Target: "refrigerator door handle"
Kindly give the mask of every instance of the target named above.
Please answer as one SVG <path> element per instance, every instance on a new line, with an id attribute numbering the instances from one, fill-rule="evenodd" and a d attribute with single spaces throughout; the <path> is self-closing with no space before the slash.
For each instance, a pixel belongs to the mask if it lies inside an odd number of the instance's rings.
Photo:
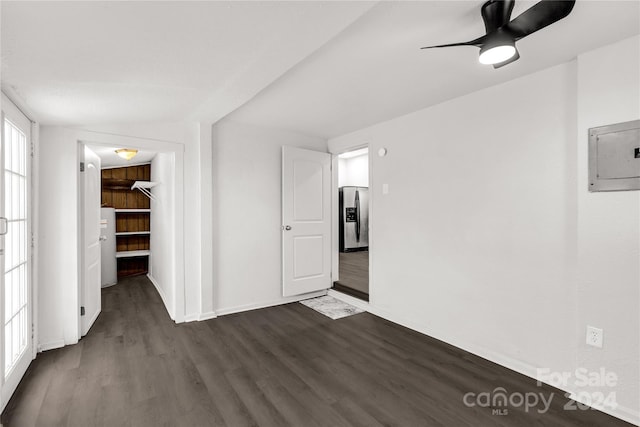
<path id="1" fill-rule="evenodd" d="M 359 242 L 360 240 L 360 226 L 361 222 L 360 211 L 360 205 L 359 192 L 356 188 L 355 197 L 356 219 L 356 241 Z"/>

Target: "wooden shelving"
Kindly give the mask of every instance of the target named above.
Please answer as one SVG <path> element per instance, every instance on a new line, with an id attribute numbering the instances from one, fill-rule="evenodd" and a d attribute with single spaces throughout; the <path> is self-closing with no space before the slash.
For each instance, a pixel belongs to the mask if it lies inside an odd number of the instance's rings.
<path id="1" fill-rule="evenodd" d="M 104 178 L 102 182 L 102 186 L 103 190 L 119 191 L 124 190 L 129 190 L 136 180 L 128 179 Z"/>
<path id="2" fill-rule="evenodd" d="M 115 208 L 116 220 L 116 253 L 118 277 L 148 273 L 150 249 L 150 201 L 148 196 L 132 187 L 137 183 L 145 183 L 150 181 L 151 173 L 150 165 L 135 166 L 109 169 L 102 170 L 102 204 Z M 137 188 L 142 184 L 138 184 Z"/>
<path id="3" fill-rule="evenodd" d="M 134 251 L 124 251 L 116 252 L 116 258 L 125 258 L 138 257 L 149 256 L 151 251 L 147 250 L 136 250 Z"/>

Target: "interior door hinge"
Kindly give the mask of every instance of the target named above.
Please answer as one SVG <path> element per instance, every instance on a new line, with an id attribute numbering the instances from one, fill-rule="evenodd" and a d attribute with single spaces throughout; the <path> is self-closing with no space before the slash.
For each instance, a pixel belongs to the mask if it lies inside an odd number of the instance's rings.
<path id="1" fill-rule="evenodd" d="M 82 306 L 80 308 L 80 315 L 83 316 L 85 315 L 85 308 L 86 307 Z"/>
<path id="2" fill-rule="evenodd" d="M 30 147 L 30 156 L 33 158 L 34 157 L 35 147 L 33 142 L 31 142 Z"/>
<path id="3" fill-rule="evenodd" d="M 80 172 L 84 172 L 85 170 L 85 164 L 84 162 L 80 162 Z"/>

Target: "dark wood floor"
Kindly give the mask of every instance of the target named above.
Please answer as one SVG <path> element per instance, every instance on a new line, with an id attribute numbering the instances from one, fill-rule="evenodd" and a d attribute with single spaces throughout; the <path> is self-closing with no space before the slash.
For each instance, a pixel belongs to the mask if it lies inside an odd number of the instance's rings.
<path id="1" fill-rule="evenodd" d="M 338 290 L 352 294 L 352 295 L 368 301 L 369 289 L 369 251 L 354 251 L 356 252 L 339 253 L 339 279 L 336 283 L 336 288 L 345 287 L 349 289 L 338 289 Z M 350 289 L 355 292 L 349 292 Z"/>
<path id="2" fill-rule="evenodd" d="M 311 427 L 367 426 L 622 426 L 626 424 L 596 411 L 563 411 L 564 399 L 557 395 L 550 411 L 545 414 L 508 407 L 508 415 L 493 415 L 490 408 L 466 407 L 462 400 L 465 393 L 489 391 L 501 386 L 510 391 L 553 392 L 550 388 L 541 389 L 530 379 L 418 333 L 365 313 L 334 321 L 298 303 L 225 316 L 214 320 L 176 325 L 169 319 L 158 295 L 146 278 L 138 276 L 103 290 L 103 312 L 89 333 L 79 344 L 38 354 L 2 416 L 4 426 L 279 426 Z"/>

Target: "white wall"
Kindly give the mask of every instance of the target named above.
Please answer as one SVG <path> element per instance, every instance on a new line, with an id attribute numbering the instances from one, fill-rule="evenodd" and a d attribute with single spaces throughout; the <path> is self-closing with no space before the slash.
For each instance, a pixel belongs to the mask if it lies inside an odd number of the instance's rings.
<path id="1" fill-rule="evenodd" d="M 371 186 L 371 247 L 370 308 L 377 314 L 534 377 L 538 368 L 573 372 L 578 367 L 604 366 L 620 375 L 617 416 L 638 421 L 638 269 L 638 193 L 591 195 L 586 194 L 586 127 L 637 118 L 638 85 L 638 37 L 629 41 L 581 56 L 578 62 L 564 64 L 388 121 L 329 141 L 330 152 L 338 153 L 369 142 L 371 152 L 387 147 L 387 157 L 372 157 Z M 605 328 L 605 349 L 591 351 L 582 344 L 586 321 Z M 381 184 L 389 184 L 389 195 L 382 195 Z M 605 68 L 595 66 L 601 61 L 609 63 Z M 571 383 L 563 388 L 577 390 Z M 584 363 L 589 354 L 593 363 Z"/>
<path id="2" fill-rule="evenodd" d="M 226 119 L 213 126 L 213 171 L 214 210 L 213 214 L 214 242 L 214 294 L 215 310 L 218 315 L 291 301 L 282 297 L 281 258 L 281 146 L 286 145 L 326 152 L 326 140 L 276 130 L 239 124 Z"/>
<path id="3" fill-rule="evenodd" d="M 47 126 L 42 127 L 40 141 L 39 195 L 39 270 L 40 284 L 38 302 L 39 349 L 44 350 L 76 342 L 78 313 L 77 288 L 78 284 L 77 243 L 77 148 L 79 138 L 91 143 L 104 143 L 137 145 L 157 151 L 175 151 L 180 161 L 174 165 L 177 191 L 174 195 L 176 208 L 174 221 L 181 225 L 176 231 L 175 251 L 185 255 L 170 259 L 174 264 L 173 278 L 185 287 L 169 305 L 175 307 L 176 321 L 193 320 L 212 316 L 213 300 L 211 254 L 212 243 L 210 222 L 203 225 L 203 213 L 210 215 L 211 196 L 201 197 L 201 189 L 211 188 L 210 126 L 205 126 L 203 132 L 197 123 L 159 123 L 155 124 L 116 126 L 92 126 L 86 129 L 71 129 Z M 206 262 L 200 262 L 204 253 L 208 256 Z M 202 277 L 210 279 L 203 283 Z"/>
<path id="4" fill-rule="evenodd" d="M 199 320 L 214 317 L 213 308 L 213 272 L 211 262 L 213 243 L 211 224 L 212 194 L 212 184 L 211 125 L 204 123 L 181 123 L 156 123 L 136 125 L 117 125 L 91 126 L 90 130 L 109 134 L 133 136 L 148 139 L 177 142 L 184 145 L 184 177 L 182 174 L 177 178 L 184 179 L 184 202 L 183 211 L 185 219 L 184 230 L 185 260 L 179 265 L 180 271 L 175 273 L 183 276 L 185 281 L 184 312 L 184 321 Z"/>
<path id="5" fill-rule="evenodd" d="M 38 218 L 39 223 L 38 250 L 39 261 L 38 266 L 38 341 L 37 346 L 41 349 L 55 348 L 76 342 L 78 338 L 78 309 L 79 305 L 78 284 L 78 265 L 79 261 L 78 244 L 78 148 L 77 141 L 73 144 L 73 130 L 43 126 L 40 130 L 38 191 L 39 195 Z"/>
<path id="6" fill-rule="evenodd" d="M 577 92 L 578 170 L 577 191 L 578 195 L 577 307 L 578 327 L 576 333 L 579 339 L 576 364 L 594 370 L 604 367 L 618 374 L 617 400 L 623 409 L 633 409 L 637 421 L 640 402 L 640 334 L 637 329 L 640 322 L 640 191 L 588 193 L 588 128 L 640 119 L 640 36 L 578 56 Z M 600 350 L 585 345 L 584 339 L 586 324 L 604 329 L 604 348 Z"/>
<path id="7" fill-rule="evenodd" d="M 175 283 L 175 270 L 174 265 L 170 260 L 176 259 L 175 247 L 173 243 L 175 239 L 175 232 L 173 224 L 175 224 L 174 205 L 175 201 L 173 184 L 175 173 L 175 164 L 174 155 L 169 153 L 158 153 L 151 162 L 151 181 L 160 183 L 151 190 L 156 200 L 151 201 L 150 229 L 151 233 L 150 242 L 149 276 L 163 299 L 171 317 L 175 319 L 176 311 L 175 303 L 176 297 L 173 283 Z"/>
<path id="8" fill-rule="evenodd" d="M 367 153 L 359 156 L 344 159 L 339 157 L 338 162 L 338 187 L 349 186 L 369 187 L 369 157 Z"/>

